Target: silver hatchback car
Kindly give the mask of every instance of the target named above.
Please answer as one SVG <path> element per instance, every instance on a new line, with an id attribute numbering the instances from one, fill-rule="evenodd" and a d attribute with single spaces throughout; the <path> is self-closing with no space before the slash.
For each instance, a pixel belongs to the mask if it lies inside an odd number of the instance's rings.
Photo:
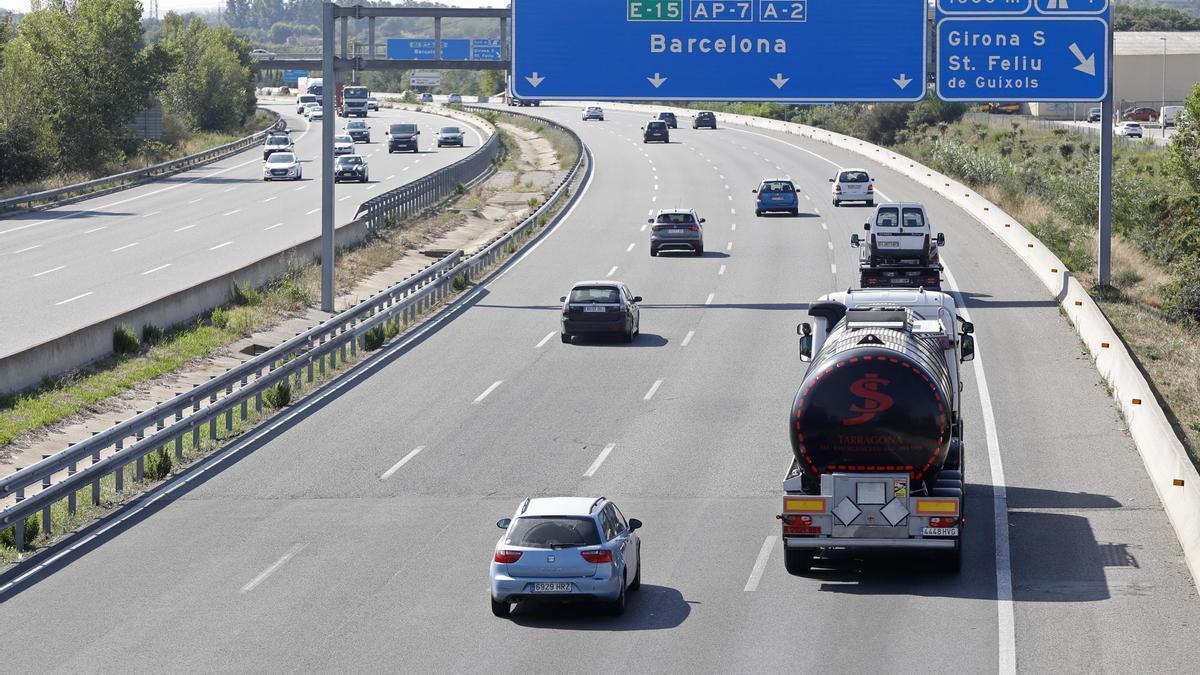
<path id="1" fill-rule="evenodd" d="M 641 582 L 640 540 L 635 531 L 643 525 L 636 519 L 626 519 L 613 502 L 604 497 L 525 498 L 512 518 L 499 519 L 497 526 L 505 531 L 497 543 L 490 568 L 491 604 L 493 614 L 500 617 L 509 616 L 513 603 L 529 601 L 567 602 L 604 602 L 615 615 L 625 611 L 627 591 L 637 591 Z"/>
<path id="2" fill-rule="evenodd" d="M 698 217 L 693 209 L 663 209 L 647 221 L 652 227 L 650 241 L 650 255 L 654 257 L 664 250 L 688 250 L 696 256 L 703 256 L 704 252 L 703 224 L 706 220 Z"/>

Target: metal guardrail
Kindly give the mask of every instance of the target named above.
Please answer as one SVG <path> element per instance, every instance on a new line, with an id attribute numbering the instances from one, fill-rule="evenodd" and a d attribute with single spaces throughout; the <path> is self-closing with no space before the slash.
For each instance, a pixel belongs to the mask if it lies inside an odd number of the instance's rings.
<path id="1" fill-rule="evenodd" d="M 144 168 L 113 175 L 64 187 L 0 200 L 0 215 L 23 206 L 28 209 L 38 206 L 56 203 L 63 197 L 71 198 L 88 196 L 100 191 L 124 186 L 147 179 L 173 173 L 213 161 L 263 142 L 268 132 L 285 127 L 285 121 L 277 115 L 278 119 L 267 129 L 211 149 Z"/>
<path id="2" fill-rule="evenodd" d="M 26 468 L 0 479 L 0 498 L 15 496 L 17 501 L 0 511 L 0 530 L 14 525 L 18 551 L 24 548 L 24 525 L 27 517 L 42 511 L 41 532 L 51 534 L 51 507 L 67 499 L 69 513 L 75 513 L 77 492 L 91 485 L 91 502 L 100 504 L 102 478 L 114 474 L 116 491 L 123 492 L 126 467 L 135 463 L 134 480 L 143 480 L 145 456 L 151 453 L 173 447 L 175 457 L 182 459 L 185 439 L 198 448 L 205 425 L 210 439 L 216 439 L 221 422 L 227 433 L 234 429 L 234 416 L 246 421 L 251 404 L 258 413 L 264 409 L 264 392 L 280 383 L 310 383 L 366 348 L 366 333 L 388 326 L 400 331 L 414 324 L 419 316 L 482 275 L 506 255 L 508 246 L 529 237 L 534 229 L 546 223 L 548 213 L 572 196 L 569 187 L 583 168 L 586 152 L 576 133 L 552 121 L 536 118 L 542 124 L 567 132 L 579 147 L 579 157 L 547 202 L 513 229 L 464 261 L 462 251 L 455 251 L 411 277 L 307 331 L 174 398 Z M 25 489 L 40 484 L 40 491 L 26 498 Z M 533 117 L 510 111 L 488 111 L 502 115 Z M 54 483 L 52 477 L 65 469 L 68 476 Z M 413 199 L 432 193 L 427 190 L 411 194 Z M 486 109 L 463 106 L 475 113 Z M 440 170 L 450 173 L 455 164 Z M 468 157 L 456 164 L 473 161 Z"/>

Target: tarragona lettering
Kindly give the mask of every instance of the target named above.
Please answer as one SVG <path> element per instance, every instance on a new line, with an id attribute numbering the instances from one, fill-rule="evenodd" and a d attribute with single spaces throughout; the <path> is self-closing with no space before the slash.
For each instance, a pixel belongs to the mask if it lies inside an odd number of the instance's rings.
<path id="1" fill-rule="evenodd" d="M 787 54 L 787 41 L 780 38 L 751 38 L 732 35 L 728 38 L 668 38 L 662 34 L 650 34 L 650 53 L 706 53 L 731 54 L 746 53 L 769 54 Z"/>

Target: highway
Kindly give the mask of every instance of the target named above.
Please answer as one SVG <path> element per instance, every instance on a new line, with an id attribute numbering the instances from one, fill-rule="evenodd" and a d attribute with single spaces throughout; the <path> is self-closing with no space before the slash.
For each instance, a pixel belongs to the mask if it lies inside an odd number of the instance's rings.
<path id="1" fill-rule="evenodd" d="M 330 391 L 261 431 L 159 499 L 124 509 L 122 524 L 81 537 L 78 548 L 0 594 L 7 669 L 22 670 L 505 672 L 878 672 L 884 669 L 1057 672 L 1185 672 L 1200 661 L 1200 604 L 1177 541 L 1103 383 L 1055 303 L 1015 256 L 946 200 L 849 153 L 806 139 L 735 127 L 673 131 L 670 145 L 642 145 L 638 128 L 645 115 L 608 111 L 608 121 L 580 123 L 578 107 L 544 106 L 534 112 L 576 127 L 595 156 L 595 178 L 565 221 L 440 329 L 407 342 L 355 386 Z M 957 577 L 934 571 L 922 557 L 837 558 L 798 578 L 785 572 L 778 538 L 781 482 L 791 455 L 784 424 L 805 365 L 798 361 L 795 326 L 818 295 L 855 284 L 855 252 L 846 244 L 871 212 L 861 207 L 832 208 L 827 180 L 838 166 L 869 168 L 887 199 L 923 201 L 948 244 L 942 253 L 976 326 L 978 360 L 965 373 L 967 513 L 964 568 Z M 509 620 L 488 612 L 487 569 L 502 519 L 527 495 L 607 495 L 629 516 L 643 520 L 644 583 L 621 618 L 588 608 L 520 607 Z M 643 298 L 641 336 L 631 345 L 605 341 L 559 343 L 559 299 L 576 280 L 621 278 Z M 645 218 L 659 207 L 694 207 L 705 219 L 706 256 L 649 256 Z M 763 177 L 790 176 L 803 192 L 801 217 L 754 217 L 751 191 Z M 247 204 L 245 187 L 228 208 Z"/>
<path id="2" fill-rule="evenodd" d="M 303 181 L 263 182 L 261 145 L 213 163 L 125 190 L 59 207 L 0 219 L 0 297 L 7 319 L 0 324 L 0 356 L 14 353 L 239 268 L 320 234 L 320 125 L 296 115 L 294 104 L 266 104 L 286 117 L 302 164 Z M 463 158 L 482 143 L 481 131 L 471 128 L 463 148 L 436 149 L 435 131 L 443 125 L 463 126 L 459 121 L 428 114 L 385 109 L 366 118 L 372 126 L 372 144 L 357 144 L 356 151 L 368 158 L 370 183 L 338 183 L 335 223 L 350 222 L 361 202 Z M 388 154 L 385 124 L 402 120 L 419 123 L 421 152 Z M 340 131 L 346 120 L 330 117 Z"/>

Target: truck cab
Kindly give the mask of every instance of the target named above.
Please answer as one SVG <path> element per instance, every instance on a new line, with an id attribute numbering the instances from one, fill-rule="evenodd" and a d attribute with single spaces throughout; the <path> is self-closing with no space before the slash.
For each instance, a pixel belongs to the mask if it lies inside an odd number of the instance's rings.
<path id="1" fill-rule="evenodd" d="M 339 82 L 336 94 L 336 105 L 339 116 L 347 118 L 353 116 L 367 118 L 369 105 L 369 91 L 367 87 L 360 85 L 343 85 Z"/>

